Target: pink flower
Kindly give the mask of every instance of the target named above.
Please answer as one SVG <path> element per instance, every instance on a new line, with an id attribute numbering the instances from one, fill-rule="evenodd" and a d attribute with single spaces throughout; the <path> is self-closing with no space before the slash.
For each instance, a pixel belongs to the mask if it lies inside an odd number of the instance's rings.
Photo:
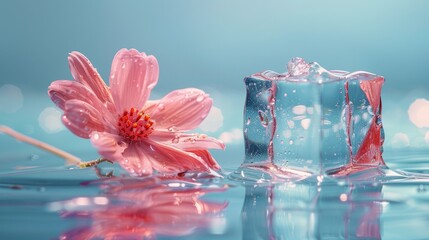
<path id="1" fill-rule="evenodd" d="M 212 106 L 212 99 L 202 90 L 191 88 L 172 91 L 160 100 L 152 101 L 148 100 L 152 89 L 158 81 L 159 69 L 157 61 L 154 56 L 141 53 L 134 49 L 121 49 L 115 56 L 112 63 L 110 78 L 110 89 L 103 81 L 97 71 L 83 54 L 73 51 L 68 57 L 70 69 L 75 81 L 63 80 L 54 81 L 50 86 L 48 92 L 53 102 L 64 111 L 62 120 L 66 127 L 75 134 L 83 138 L 89 138 L 102 157 L 117 162 L 125 169 L 133 175 L 149 175 L 155 170 L 161 173 L 176 173 L 188 171 L 209 171 L 221 169 L 206 149 L 211 148 L 224 149 L 224 144 L 220 141 L 202 134 L 190 134 L 185 132 L 194 129 L 204 120 Z"/>

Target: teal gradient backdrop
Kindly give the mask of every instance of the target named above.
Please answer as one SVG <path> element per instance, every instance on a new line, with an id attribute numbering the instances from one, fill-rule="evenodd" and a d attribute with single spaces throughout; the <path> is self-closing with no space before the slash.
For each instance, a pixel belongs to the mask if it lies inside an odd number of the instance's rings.
<path id="1" fill-rule="evenodd" d="M 18 96 L 6 97 L 5 90 L 0 98 L 0 124 L 9 125 L 20 131 L 71 151 L 93 151 L 88 141 L 76 137 L 67 131 L 47 131 L 40 125 L 44 118 L 41 114 L 45 109 L 54 107 L 46 95 L 47 88 L 52 81 L 59 79 L 71 79 L 67 61 L 67 54 L 75 50 L 84 53 L 107 81 L 113 56 L 121 48 L 134 48 L 156 56 L 160 65 L 160 80 L 152 96 L 158 98 L 176 88 L 195 87 L 208 91 L 214 99 L 214 105 L 222 111 L 223 121 L 218 113 L 212 123 L 223 124 L 207 134 L 217 137 L 223 136 L 228 141 L 226 153 L 216 153 L 221 162 L 229 167 L 237 166 L 242 162 L 243 146 L 237 131 L 242 128 L 242 110 L 244 102 L 243 77 L 268 68 L 282 73 L 288 60 L 296 56 L 318 62 L 327 69 L 338 69 L 350 71 L 365 70 L 385 76 L 386 80 L 383 90 L 383 118 L 386 134 L 386 148 L 395 147 L 428 148 L 429 136 L 429 127 L 418 127 L 409 120 L 408 107 L 417 98 L 429 99 L 429 90 L 427 61 L 429 54 L 429 1 L 302 1 L 165 1 L 44 1 L 2 0 L 0 4 L 0 74 L 0 88 L 12 85 L 20 89 L 23 97 Z M 4 156 L 11 156 L 24 146 L 0 135 L 0 145 Z M 417 116 L 424 121 L 429 115 Z"/>

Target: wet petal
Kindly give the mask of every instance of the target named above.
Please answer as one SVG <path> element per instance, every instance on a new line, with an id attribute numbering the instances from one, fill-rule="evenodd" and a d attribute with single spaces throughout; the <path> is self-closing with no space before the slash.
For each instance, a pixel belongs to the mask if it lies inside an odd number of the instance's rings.
<path id="1" fill-rule="evenodd" d="M 171 131 L 185 131 L 194 129 L 205 119 L 212 106 L 212 99 L 204 91 L 193 88 L 187 88 L 189 89 L 184 89 L 173 91 L 161 99 L 156 109 L 152 112 L 151 118 L 156 121 L 155 128 L 158 129 L 165 129 Z"/>
<path id="2" fill-rule="evenodd" d="M 103 157 L 107 159 L 112 161 L 116 161 L 120 163 L 123 159 L 122 153 L 123 153 L 126 146 L 125 144 L 118 144 L 122 141 L 121 137 L 115 134 L 112 134 L 104 132 L 92 132 L 90 135 L 90 139 L 93 146 L 97 149 L 99 154 Z"/>
<path id="3" fill-rule="evenodd" d="M 150 160 L 153 168 L 158 171 L 164 173 L 176 173 L 188 171 L 209 171 L 209 167 L 202 158 L 193 153 L 184 151 L 165 144 L 155 142 L 148 139 L 146 142 L 141 142 L 140 145 L 144 152 L 145 157 Z"/>
<path id="4" fill-rule="evenodd" d="M 146 156 L 143 149 L 138 146 L 140 145 L 134 144 L 129 144 L 127 148 L 124 150 L 123 154 L 123 158 L 122 160 L 118 162 L 121 166 L 131 174 L 134 175 L 141 176 L 148 175 L 152 174 L 152 166 L 150 161 Z"/>
<path id="5" fill-rule="evenodd" d="M 142 109 L 144 112 L 150 116 L 152 113 L 157 107 L 160 102 L 160 100 L 148 100 L 145 104 Z"/>
<path id="6" fill-rule="evenodd" d="M 196 133 L 192 134 L 182 133 L 178 133 L 155 130 L 155 131 L 151 133 L 150 137 L 152 140 L 162 142 L 166 144 L 172 145 L 173 147 L 188 151 L 188 150 L 207 149 L 224 149 L 225 145 L 222 141 L 212 137 L 210 137 L 205 134 L 198 134 Z"/>
<path id="7" fill-rule="evenodd" d="M 143 107 L 149 97 L 151 91 L 158 81 L 159 69 L 157 61 L 154 56 L 148 56 L 144 53 L 140 53 L 134 49 L 129 50 L 123 49 L 116 54 L 112 63 L 110 79 L 110 84 L 112 95 L 117 111 L 120 112 L 130 109 L 132 107 L 139 109 Z"/>
<path id="8" fill-rule="evenodd" d="M 57 80 L 52 83 L 48 88 L 48 93 L 52 101 L 60 108 L 64 111 L 64 106 L 66 101 L 74 99 L 84 101 L 94 106 L 94 105 L 98 106 L 102 104 L 99 100 L 89 88 L 80 83 L 74 81 L 66 80 Z"/>
<path id="9" fill-rule="evenodd" d="M 100 101 L 104 103 L 107 102 L 112 102 L 111 94 L 107 86 L 89 60 L 82 54 L 75 51 L 70 53 L 68 58 L 70 70 L 75 80 L 81 83 L 91 89 L 93 93 L 97 96 Z"/>
<path id="10" fill-rule="evenodd" d="M 100 111 L 89 104 L 83 101 L 74 99 L 66 102 L 64 115 L 66 119 L 62 118 L 68 128 L 81 128 L 80 133 L 88 133 L 86 134 L 81 134 L 78 136 L 84 136 L 85 138 L 89 138 L 89 134 L 93 131 L 107 131 L 111 133 L 116 133 L 116 128 L 105 119 Z"/>
<path id="11" fill-rule="evenodd" d="M 188 151 L 193 153 L 200 157 L 205 161 L 208 166 L 214 170 L 218 170 L 222 168 L 220 166 L 212 156 L 208 150 L 203 150 L 199 149 L 197 150 L 188 150 Z"/>
<path id="12" fill-rule="evenodd" d="M 74 124 L 74 122 L 69 121 L 67 117 L 68 116 L 63 115 L 61 119 L 64 125 L 74 134 L 82 138 L 89 138 L 89 136 L 91 132 L 88 128 L 82 128 L 81 125 L 77 124 Z"/>

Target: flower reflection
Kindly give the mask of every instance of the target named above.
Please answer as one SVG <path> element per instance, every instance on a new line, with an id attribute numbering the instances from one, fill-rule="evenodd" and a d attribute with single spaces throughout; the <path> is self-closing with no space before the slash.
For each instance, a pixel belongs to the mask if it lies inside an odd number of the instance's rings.
<path id="1" fill-rule="evenodd" d="M 227 188 L 216 186 L 204 187 L 198 183 L 176 178 L 151 178 L 143 180 L 130 179 L 113 181 L 109 180 L 105 196 L 88 199 L 81 198 L 59 203 L 55 203 L 55 207 L 63 210 L 62 217 L 91 219 L 91 225 L 69 231 L 62 235 L 60 239 L 131 239 L 152 238 L 158 235 L 181 236 L 190 234 L 199 228 L 206 227 L 211 223 L 212 219 L 218 219 L 221 212 L 227 205 L 227 203 L 217 203 L 199 199 L 209 192 L 221 192 Z"/>

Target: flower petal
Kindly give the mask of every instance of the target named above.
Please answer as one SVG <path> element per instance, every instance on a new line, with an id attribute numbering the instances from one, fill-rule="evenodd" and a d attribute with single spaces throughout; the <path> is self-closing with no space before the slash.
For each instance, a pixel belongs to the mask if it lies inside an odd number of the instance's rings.
<path id="1" fill-rule="evenodd" d="M 131 174 L 134 175 L 141 176 L 148 175 L 152 174 L 152 167 L 151 162 L 146 156 L 143 149 L 140 148 L 138 144 L 134 144 L 132 143 L 128 145 L 128 147 L 124 150 L 123 154 L 123 158 L 120 162 L 119 160 L 118 162 L 121 166 Z"/>
<path id="2" fill-rule="evenodd" d="M 89 136 L 91 132 L 88 128 L 83 128 L 78 124 L 74 124 L 74 122 L 69 121 L 67 117 L 68 116 L 63 115 L 61 119 L 64 125 L 74 134 L 82 138 L 89 138 Z"/>
<path id="3" fill-rule="evenodd" d="M 112 102 L 112 98 L 109 90 L 105 83 L 100 76 L 89 60 L 82 54 L 75 51 L 70 53 L 68 58 L 70 70 L 72 74 L 74 79 L 79 82 L 91 89 L 93 93 L 97 96 L 100 101 L 104 103 L 107 102 Z"/>
<path id="4" fill-rule="evenodd" d="M 107 131 L 111 133 L 116 133 L 116 129 L 114 125 L 107 121 L 107 119 L 103 117 L 99 110 L 95 108 L 90 104 L 80 100 L 75 99 L 65 102 L 65 110 L 63 120 L 68 128 L 74 128 L 72 129 L 81 128 L 79 136 L 83 136 L 85 138 L 89 138 L 89 134 L 93 131 Z"/>
<path id="5" fill-rule="evenodd" d="M 159 143 L 149 140 L 140 143 L 140 147 L 144 150 L 143 153 L 145 156 L 145 158 L 150 160 L 153 168 L 158 171 L 162 173 L 176 173 L 188 171 L 208 171 L 210 170 L 204 159 L 193 153 L 187 152 L 173 147 L 166 144 Z"/>
<path id="6" fill-rule="evenodd" d="M 143 108 L 144 112 L 150 116 L 154 110 L 158 107 L 158 105 L 160 102 L 160 100 L 148 100 L 145 104 Z"/>
<path id="7" fill-rule="evenodd" d="M 115 134 L 111 134 L 106 132 L 92 132 L 90 135 L 90 139 L 93 146 L 97 149 L 99 154 L 103 157 L 109 160 L 118 162 L 120 163 L 124 159 L 122 155 L 123 152 L 126 147 L 127 146 L 123 144 L 121 145 L 117 143 L 121 142 L 121 137 Z"/>
<path id="8" fill-rule="evenodd" d="M 115 56 L 112 63 L 110 79 L 110 84 L 112 95 L 117 111 L 120 112 L 128 110 L 132 107 L 139 109 L 143 107 L 149 97 L 151 91 L 158 81 L 159 70 L 158 63 L 155 57 L 151 55 L 147 57 L 145 53 L 140 53 L 134 49 L 129 50 L 125 49 L 121 49 Z"/>
<path id="9" fill-rule="evenodd" d="M 103 105 L 100 101 L 90 89 L 84 85 L 80 83 L 74 81 L 66 80 L 57 80 L 52 83 L 48 88 L 48 93 L 52 101 L 60 108 L 64 111 L 64 106 L 66 101 L 74 99 L 84 101 L 94 106 L 101 107 L 99 106 Z"/>
<path id="10" fill-rule="evenodd" d="M 155 141 L 161 142 L 186 151 L 190 150 L 205 149 L 225 149 L 225 145 L 222 141 L 212 137 L 210 137 L 205 134 L 200 134 L 192 133 L 194 134 L 180 133 L 168 132 L 156 130 L 150 134 L 150 138 Z"/>
<path id="11" fill-rule="evenodd" d="M 202 158 L 206 163 L 209 167 L 215 170 L 218 170 L 222 168 L 220 166 L 212 156 L 208 150 L 188 150 L 188 151 L 193 153 Z"/>
<path id="12" fill-rule="evenodd" d="M 156 109 L 152 112 L 151 118 L 157 123 L 153 126 L 157 129 L 163 129 L 175 132 L 176 131 L 185 131 L 194 129 L 205 119 L 211 108 L 212 104 L 212 99 L 204 91 L 193 88 L 186 89 L 176 90 L 171 92 L 159 101 Z"/>

